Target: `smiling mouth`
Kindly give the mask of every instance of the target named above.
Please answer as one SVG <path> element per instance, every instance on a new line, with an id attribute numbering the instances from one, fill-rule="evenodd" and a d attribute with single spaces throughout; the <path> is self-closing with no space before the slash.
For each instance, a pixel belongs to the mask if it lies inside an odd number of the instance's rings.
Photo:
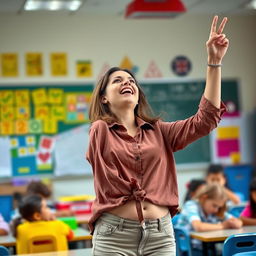
<path id="1" fill-rule="evenodd" d="M 133 88 L 128 87 L 130 88 L 123 88 L 120 92 L 120 94 L 132 94 L 133 96 L 134 93 L 132 89 Z"/>

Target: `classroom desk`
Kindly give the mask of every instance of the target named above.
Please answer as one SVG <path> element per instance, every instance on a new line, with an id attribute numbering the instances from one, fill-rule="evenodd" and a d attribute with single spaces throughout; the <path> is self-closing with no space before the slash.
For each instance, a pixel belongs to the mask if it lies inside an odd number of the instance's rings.
<path id="1" fill-rule="evenodd" d="M 83 249 L 79 249 L 66 251 L 52 252 L 43 253 L 27 254 L 19 254 L 19 256 L 91 256 L 92 254 L 92 248 L 85 248 Z"/>
<path id="2" fill-rule="evenodd" d="M 91 213 L 89 214 L 79 214 L 75 215 L 75 217 L 77 221 L 78 224 L 88 224 L 90 217 L 91 219 L 92 214 Z"/>
<path id="3" fill-rule="evenodd" d="M 72 240 L 69 241 L 85 241 L 93 239 L 88 230 L 81 228 L 76 228 L 78 229 L 74 230 L 74 236 Z M 2 245 L 8 247 L 12 247 L 16 246 L 16 240 L 12 235 L 8 235 L 6 236 L 0 236 L 0 245 Z"/>
<path id="4" fill-rule="evenodd" d="M 243 226 L 242 228 L 238 229 L 229 229 L 213 231 L 199 232 L 191 232 L 190 234 L 191 238 L 193 238 L 202 241 L 203 249 L 203 255 L 208 255 L 207 244 L 207 243 L 211 243 L 224 242 L 226 238 L 230 236 L 235 234 L 250 233 L 255 233 L 256 231 L 256 226 Z"/>

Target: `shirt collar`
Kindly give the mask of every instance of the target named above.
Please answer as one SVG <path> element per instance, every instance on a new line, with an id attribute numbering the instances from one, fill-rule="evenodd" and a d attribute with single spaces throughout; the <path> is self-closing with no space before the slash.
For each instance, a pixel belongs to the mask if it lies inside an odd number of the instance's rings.
<path id="1" fill-rule="evenodd" d="M 154 129 L 154 126 L 150 123 L 145 121 L 137 116 L 136 117 L 136 121 L 138 125 L 138 127 L 147 129 L 148 128 Z M 117 122 L 111 122 L 113 123 L 109 123 L 108 126 L 110 128 L 119 127 L 123 125 Z"/>

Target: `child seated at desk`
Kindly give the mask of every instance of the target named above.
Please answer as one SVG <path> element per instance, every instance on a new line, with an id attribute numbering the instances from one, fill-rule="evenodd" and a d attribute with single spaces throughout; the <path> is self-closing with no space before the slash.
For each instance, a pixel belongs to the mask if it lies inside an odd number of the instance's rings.
<path id="1" fill-rule="evenodd" d="M 193 199 L 193 198 L 196 194 L 206 183 L 207 182 L 203 179 L 194 179 L 190 180 L 190 181 L 187 186 L 187 191 L 184 199 L 184 203 L 189 200 Z"/>
<path id="2" fill-rule="evenodd" d="M 237 205 L 238 204 L 240 203 L 240 199 L 238 195 L 237 195 L 227 187 L 226 181 L 226 177 L 225 175 L 223 166 L 219 164 L 211 164 L 208 168 L 206 176 L 206 181 L 208 184 L 217 183 L 221 185 L 224 189 L 229 201 L 233 204 Z"/>
<path id="3" fill-rule="evenodd" d="M 245 225 L 256 225 L 256 178 L 255 178 L 251 181 L 249 189 L 249 197 L 250 197 L 249 201 L 240 215 L 240 219 L 242 220 L 244 226 Z"/>
<path id="4" fill-rule="evenodd" d="M 226 212 L 226 204 L 227 196 L 222 185 L 216 184 L 208 184 L 201 188 L 195 196 L 193 200 L 188 201 L 183 205 L 182 210 L 178 219 L 176 226 L 177 227 L 187 230 L 188 232 L 193 231 L 199 232 L 225 229 L 234 228 L 241 228 L 242 224 L 241 220 L 235 218 L 230 214 Z M 195 248 L 201 249 L 201 242 L 197 240 L 193 239 L 192 242 L 192 247 Z"/>
<path id="5" fill-rule="evenodd" d="M 9 231 L 9 227 L 8 223 L 4 220 L 3 216 L 0 214 L 0 234 L 1 236 L 8 235 Z"/>
<path id="6" fill-rule="evenodd" d="M 47 205 L 45 200 L 39 195 L 28 195 L 21 200 L 19 207 L 19 211 L 21 216 L 14 220 L 12 226 L 13 235 L 17 238 L 17 243 L 16 247 L 17 251 L 17 254 L 24 254 L 29 253 L 28 242 L 32 237 L 37 236 L 52 235 L 56 238 L 57 250 L 62 251 L 68 250 L 68 245 L 67 240 L 73 239 L 73 233 L 68 225 L 58 220 L 51 220 L 51 213 L 50 209 Z M 24 220 L 24 222 L 21 221 Z"/>
<path id="7" fill-rule="evenodd" d="M 72 211 L 68 210 L 64 210 L 56 211 L 51 201 L 48 200 L 52 197 L 52 193 L 48 186 L 44 183 L 41 181 L 31 181 L 28 185 L 26 191 L 26 195 L 38 194 L 46 200 L 47 200 L 47 205 L 50 206 L 51 210 L 51 219 L 53 220 L 57 217 L 62 217 L 73 216 L 74 214 Z M 14 219 L 20 216 L 18 209 L 17 208 L 14 212 L 13 216 L 12 214 L 12 219 Z M 18 200 L 19 202 L 22 198 L 22 195 L 19 195 Z"/>

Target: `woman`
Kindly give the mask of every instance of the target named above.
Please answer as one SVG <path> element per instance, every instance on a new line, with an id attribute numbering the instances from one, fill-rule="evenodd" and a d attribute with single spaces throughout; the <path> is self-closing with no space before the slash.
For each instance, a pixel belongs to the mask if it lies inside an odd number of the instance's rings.
<path id="1" fill-rule="evenodd" d="M 92 125 L 90 131 L 90 143 L 86 158 L 92 166 L 96 196 L 93 206 L 93 215 L 89 223 L 90 230 L 93 234 L 93 255 L 161 255 L 165 256 L 175 255 L 175 244 L 170 217 L 175 215 L 178 205 L 178 193 L 174 158 L 173 152 L 182 149 L 190 143 L 201 137 L 206 135 L 217 126 L 221 116 L 225 109 L 220 100 L 221 84 L 221 63 L 229 44 L 228 40 L 222 32 L 227 21 L 227 17 L 223 19 L 217 30 L 218 17 L 216 15 L 213 20 L 209 39 L 206 44 L 208 53 L 208 63 L 206 85 L 198 111 L 195 115 L 183 121 L 171 122 L 164 122 L 151 115 L 151 111 L 144 94 L 133 75 L 130 71 L 117 68 L 110 69 L 99 82 L 93 93 L 89 114 Z"/>

